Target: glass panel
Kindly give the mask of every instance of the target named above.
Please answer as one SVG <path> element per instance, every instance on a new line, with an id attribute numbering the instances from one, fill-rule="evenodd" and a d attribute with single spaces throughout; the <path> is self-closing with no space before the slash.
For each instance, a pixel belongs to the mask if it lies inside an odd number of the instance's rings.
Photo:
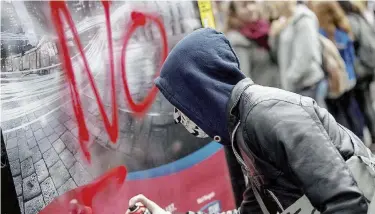
<path id="1" fill-rule="evenodd" d="M 6 73 L 2 73 L 1 86 L 1 124 L 14 181 L 21 209 L 26 213 L 41 210 L 53 202 L 64 205 L 64 198 L 69 198 L 67 192 L 80 186 L 88 184 L 115 167 L 125 166 L 128 172 L 124 186 L 115 191 L 120 191 L 122 195 L 106 195 L 104 190 L 113 191 L 110 187 L 98 191 L 92 202 L 94 208 L 107 207 L 114 201 L 120 201 L 126 211 L 129 198 L 139 193 L 144 194 L 168 210 L 183 212 L 190 210 L 197 211 L 201 209 L 210 213 L 214 213 L 235 208 L 227 164 L 223 147 L 209 139 L 199 139 L 190 134 L 180 125 L 174 124 L 171 104 L 159 93 L 146 113 L 141 117 L 135 116 L 124 93 L 120 70 L 121 52 L 124 34 L 129 27 L 131 11 L 137 11 L 153 15 L 161 20 L 166 31 L 169 51 L 183 36 L 202 26 L 196 2 L 184 1 L 179 2 L 157 1 L 112 1 L 110 11 L 114 59 L 116 92 L 118 104 L 118 136 L 115 142 L 111 141 L 87 74 L 84 68 L 84 62 L 69 26 L 63 17 L 65 41 L 73 68 L 85 120 L 78 120 L 73 109 L 72 91 L 66 76 L 67 69 L 61 65 L 62 49 L 57 50 L 56 45 L 60 45 L 55 23 L 52 22 L 50 3 L 45 1 L 2 1 L 1 30 L 2 37 L 7 38 L 0 44 L 9 46 L 6 52 Z M 112 109 L 110 63 L 108 55 L 108 41 L 103 7 L 100 1 L 67 1 L 66 3 L 73 20 L 97 89 L 110 123 L 112 123 Z M 155 74 L 160 68 L 163 46 L 159 30 L 153 21 L 147 20 L 146 25 L 136 29 L 130 40 L 126 50 L 126 73 L 131 95 L 136 102 L 140 102 L 145 98 L 152 87 Z M 86 161 L 79 139 L 83 136 L 78 122 L 85 122 L 89 135 L 89 140 L 83 141 L 91 155 L 91 164 Z"/>

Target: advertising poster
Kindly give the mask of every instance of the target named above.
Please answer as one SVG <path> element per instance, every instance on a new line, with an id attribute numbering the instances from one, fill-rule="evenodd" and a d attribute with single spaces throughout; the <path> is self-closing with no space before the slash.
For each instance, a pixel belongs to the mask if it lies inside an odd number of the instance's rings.
<path id="1" fill-rule="evenodd" d="M 64 18 L 65 43 L 69 51 L 69 57 L 73 70 L 83 112 L 83 120 L 77 119 L 74 108 L 76 100 L 72 99 L 72 89 L 67 79 L 66 69 L 62 65 L 59 38 L 51 18 L 51 10 L 49 1 L 1 1 L 1 125 L 6 151 L 19 205 L 22 213 L 31 214 L 38 213 L 56 198 L 79 186 L 87 184 L 110 169 L 122 165 L 126 166 L 128 173 L 126 180 L 127 191 L 123 197 L 124 203 L 128 203 L 129 198 L 137 194 L 142 193 L 170 212 L 203 211 L 209 213 L 216 213 L 235 209 L 235 201 L 226 156 L 222 146 L 207 139 L 197 139 L 173 120 L 173 108 L 159 92 L 152 102 L 152 106 L 141 117 L 135 116 L 124 93 L 124 86 L 121 80 L 121 53 L 123 46 L 123 36 L 126 32 L 133 11 L 138 11 L 153 15 L 161 20 L 166 33 L 168 52 L 183 37 L 194 30 L 203 27 L 215 27 L 209 1 L 198 2 L 186 1 L 113 1 L 110 6 L 110 27 L 112 31 L 113 51 L 118 118 L 118 125 L 116 143 L 112 143 L 96 95 L 100 96 L 104 112 L 112 123 L 111 63 L 109 59 L 107 27 L 102 3 L 98 1 L 70 1 L 66 2 L 77 32 L 98 93 L 95 93 L 85 70 L 85 64 L 76 42 L 74 34 Z M 154 22 L 146 22 L 145 26 L 136 29 L 132 35 L 126 48 L 126 73 L 130 93 L 135 102 L 142 102 L 152 88 L 155 74 L 160 68 L 163 45 L 161 32 Z M 85 144 L 91 156 L 91 164 L 86 160 L 79 142 L 82 132 L 78 124 L 83 122 L 86 126 L 89 140 Z"/>

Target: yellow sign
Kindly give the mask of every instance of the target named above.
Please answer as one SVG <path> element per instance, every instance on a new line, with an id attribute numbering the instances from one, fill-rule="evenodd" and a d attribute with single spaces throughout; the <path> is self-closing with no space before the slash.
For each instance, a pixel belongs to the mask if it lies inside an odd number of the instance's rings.
<path id="1" fill-rule="evenodd" d="M 203 27 L 206 27 L 215 28 L 215 22 L 212 7 L 211 1 L 203 0 L 198 0 L 198 5 L 200 13 L 200 16 Z"/>

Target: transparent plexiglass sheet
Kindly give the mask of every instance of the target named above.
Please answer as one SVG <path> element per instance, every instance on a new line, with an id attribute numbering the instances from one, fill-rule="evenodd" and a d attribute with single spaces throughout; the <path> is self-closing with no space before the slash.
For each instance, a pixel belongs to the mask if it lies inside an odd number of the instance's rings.
<path id="1" fill-rule="evenodd" d="M 64 28 L 68 47 L 89 134 L 88 148 L 91 154 L 91 164 L 87 163 L 82 155 L 78 140 L 80 135 L 73 109 L 71 94 L 65 72 L 60 61 L 61 52 L 54 24 L 51 20 L 51 9 L 48 1 L 1 1 L 1 127 L 4 137 L 10 165 L 21 210 L 26 213 L 36 213 L 56 198 L 70 190 L 89 183 L 113 167 L 124 165 L 128 171 L 128 180 L 141 181 L 175 174 L 200 163 L 220 151 L 221 147 L 211 143 L 210 139 L 198 139 L 189 134 L 182 126 L 174 124 L 172 113 L 173 108 L 159 92 L 150 109 L 141 117 L 134 117 L 124 93 L 119 70 L 123 38 L 131 12 L 135 10 L 156 15 L 161 19 L 166 31 L 169 50 L 185 35 L 201 26 L 197 3 L 189 1 L 174 2 L 160 1 L 115 1 L 111 3 L 110 11 L 118 106 L 119 134 L 116 143 L 110 142 L 95 96 L 85 72 L 82 58 L 79 54 L 72 32 L 66 22 Z M 81 41 L 85 54 L 107 114 L 111 120 L 111 106 L 110 67 L 108 58 L 108 41 L 103 7 L 101 1 L 67 1 L 68 7 Z M 137 29 L 131 38 L 126 50 L 126 72 L 131 95 L 136 102 L 140 102 L 152 87 L 155 73 L 159 70 L 162 50 L 161 34 L 154 23 L 147 22 L 145 26 Z M 221 210 L 220 206 L 228 206 L 228 202 L 212 203 L 218 193 L 208 189 L 198 196 L 192 195 L 191 201 L 202 209 Z M 161 204 L 173 211 L 186 211 L 186 207 L 179 210 L 173 202 L 177 198 L 163 198 Z M 195 179 L 190 188 L 202 189 L 200 182 Z M 183 177 L 171 178 L 176 186 L 186 184 L 178 184 Z M 225 157 L 223 151 L 218 161 L 225 165 Z M 132 194 L 141 193 L 134 190 L 125 199 Z M 187 199 L 183 195 L 188 193 L 181 193 L 180 198 Z M 228 181 L 228 175 L 220 175 Z M 142 182 L 138 185 L 153 185 Z M 228 199 L 232 205 L 233 198 Z M 211 206 L 205 206 L 209 201 Z"/>

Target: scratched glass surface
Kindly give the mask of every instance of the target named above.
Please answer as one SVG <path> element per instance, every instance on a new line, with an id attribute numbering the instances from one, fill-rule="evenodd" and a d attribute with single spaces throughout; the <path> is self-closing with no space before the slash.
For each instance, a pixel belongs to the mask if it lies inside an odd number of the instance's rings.
<path id="1" fill-rule="evenodd" d="M 63 17 L 63 30 L 66 37 L 65 43 L 68 50 L 79 94 L 89 139 L 86 144 L 91 155 L 91 165 L 83 157 L 79 142 L 80 133 L 76 116 L 73 109 L 71 88 L 66 73 L 62 68 L 61 51 L 55 24 L 51 16 L 51 7 L 47 1 L 1 1 L 1 128 L 4 134 L 7 151 L 18 196 L 22 206 L 29 206 L 27 202 L 43 196 L 44 203 L 48 204 L 55 197 L 73 188 L 87 183 L 109 169 L 119 165 L 125 165 L 130 172 L 154 168 L 172 162 L 188 155 L 209 143 L 210 139 L 197 139 L 192 136 L 181 126 L 174 124 L 171 106 L 159 92 L 150 108 L 140 116 L 135 116 L 124 93 L 124 86 L 121 75 L 121 52 L 123 45 L 123 36 L 127 29 L 127 24 L 131 19 L 131 11 L 153 14 L 161 19 L 166 32 L 169 50 L 186 34 L 201 26 L 196 3 L 187 1 L 175 2 L 149 1 L 145 2 L 133 1 L 128 2 L 114 1 L 110 6 L 110 24 L 112 32 L 114 71 L 118 117 L 118 136 L 115 144 L 111 142 L 85 68 L 83 59 L 79 53 L 72 31 Z M 112 99 L 110 67 L 107 27 L 103 6 L 100 1 L 68 1 L 67 5 L 71 15 L 106 114 L 112 124 Z M 135 102 L 141 102 L 153 86 L 153 80 L 160 67 L 162 45 L 160 31 L 154 23 L 148 21 L 145 26 L 136 29 L 126 48 L 126 74 L 130 93 Z M 41 194 L 52 180 L 57 191 L 51 195 Z M 39 185 L 25 186 L 26 178 Z"/>

